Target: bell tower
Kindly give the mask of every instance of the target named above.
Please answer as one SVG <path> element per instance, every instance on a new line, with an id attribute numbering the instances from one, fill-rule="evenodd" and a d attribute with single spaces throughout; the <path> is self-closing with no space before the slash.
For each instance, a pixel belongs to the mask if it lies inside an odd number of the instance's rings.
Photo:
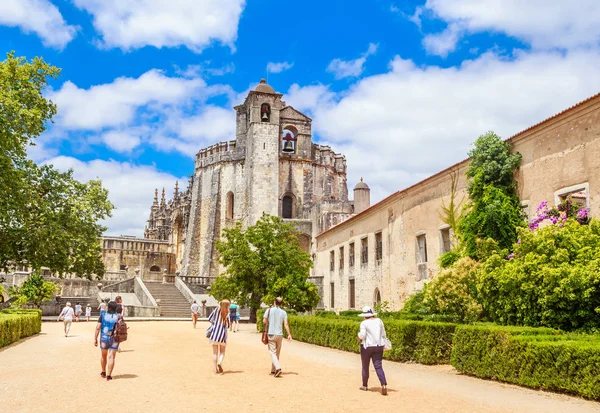
<path id="1" fill-rule="evenodd" d="M 256 89 L 250 92 L 243 104 L 235 108 L 237 113 L 237 141 L 243 140 L 246 148 L 246 162 L 245 166 L 247 210 L 247 225 L 253 225 L 265 213 L 278 216 L 279 153 L 280 112 L 286 104 L 281 100 L 283 95 L 278 93 L 262 79 Z"/>

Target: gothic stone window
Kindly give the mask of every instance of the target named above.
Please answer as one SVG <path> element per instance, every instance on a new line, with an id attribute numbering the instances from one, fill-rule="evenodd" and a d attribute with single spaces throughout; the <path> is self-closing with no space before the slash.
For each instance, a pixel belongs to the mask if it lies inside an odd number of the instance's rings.
<path id="1" fill-rule="evenodd" d="M 349 267 L 354 267 L 355 259 L 355 243 L 353 242 L 349 244 Z"/>
<path id="2" fill-rule="evenodd" d="M 356 306 L 355 287 L 355 280 L 350 278 L 349 283 L 349 308 L 353 310 Z"/>
<path id="3" fill-rule="evenodd" d="M 374 302 L 373 307 L 377 307 L 380 303 L 381 305 L 381 296 L 380 292 L 378 288 L 375 289 L 374 298 Z"/>
<path id="4" fill-rule="evenodd" d="M 282 153 L 292 154 L 296 152 L 297 136 L 297 130 L 292 126 L 288 126 L 283 129 L 282 136 L 281 147 Z"/>
<path id="5" fill-rule="evenodd" d="M 362 239 L 361 240 L 361 264 L 364 265 L 368 264 L 368 238 L 366 237 Z"/>
<path id="6" fill-rule="evenodd" d="M 282 202 L 282 217 L 290 219 L 293 215 L 293 200 L 291 196 L 287 195 L 283 197 Z"/>
<path id="7" fill-rule="evenodd" d="M 382 243 L 382 234 L 383 233 L 379 232 L 375 234 L 376 250 L 376 264 L 380 264 L 382 259 L 383 252 Z"/>

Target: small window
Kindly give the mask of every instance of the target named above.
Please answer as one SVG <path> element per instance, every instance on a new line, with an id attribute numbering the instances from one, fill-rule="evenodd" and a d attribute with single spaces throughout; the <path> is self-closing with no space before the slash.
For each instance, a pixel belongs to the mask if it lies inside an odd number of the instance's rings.
<path id="1" fill-rule="evenodd" d="M 555 203 L 556 205 L 570 197 L 573 202 L 581 207 L 585 208 L 589 208 L 590 203 L 589 200 L 589 183 L 582 183 L 584 184 L 575 185 L 570 187 L 564 188 L 560 190 L 555 192 Z"/>
<path id="2" fill-rule="evenodd" d="M 368 264 L 368 238 L 364 237 L 366 238 L 361 239 L 361 264 L 364 265 Z"/>
<path id="3" fill-rule="evenodd" d="M 333 250 L 331 251 L 330 252 L 330 271 L 334 271 L 335 267 L 335 254 Z"/>
<path id="4" fill-rule="evenodd" d="M 226 218 L 230 220 L 232 220 L 234 215 L 234 196 L 233 192 L 229 191 L 227 195 L 226 208 Z"/>
<path id="5" fill-rule="evenodd" d="M 426 235 L 424 234 L 422 235 L 417 236 L 417 262 L 418 264 L 427 263 L 427 254 Z"/>
<path id="6" fill-rule="evenodd" d="M 293 217 L 293 201 L 292 197 L 286 195 L 286 196 L 283 197 L 282 202 L 282 217 L 285 218 L 289 219 Z"/>
<path id="7" fill-rule="evenodd" d="M 381 263 L 383 253 L 382 242 L 382 233 L 380 232 L 375 234 L 376 250 L 376 263 L 379 264 Z"/>
<path id="8" fill-rule="evenodd" d="M 450 229 L 449 227 L 447 228 L 442 228 L 440 231 L 440 240 L 441 254 L 447 253 L 447 252 L 451 251 L 452 246 L 451 243 L 451 238 Z"/>
<path id="9" fill-rule="evenodd" d="M 381 304 L 381 296 L 380 292 L 378 288 L 375 289 L 374 298 L 374 302 L 373 307 L 376 307 Z"/>
<path id="10" fill-rule="evenodd" d="M 355 281 L 356 280 L 352 279 L 350 280 L 349 281 L 349 307 L 350 309 L 354 309 L 356 307 L 355 302 Z"/>
<path id="11" fill-rule="evenodd" d="M 332 281 L 330 284 L 330 306 L 331 308 L 335 308 L 335 291 L 334 284 Z"/>
<path id="12" fill-rule="evenodd" d="M 342 270 L 344 269 L 344 247 L 340 247 L 339 250 L 339 269 Z"/>
<path id="13" fill-rule="evenodd" d="M 160 272 L 160 267 L 156 266 L 152 266 L 150 269 L 151 272 Z"/>
<path id="14" fill-rule="evenodd" d="M 120 264 L 120 271 L 126 271 L 127 269 L 127 265 L 125 264 Z"/>
<path id="15" fill-rule="evenodd" d="M 355 261 L 355 243 L 353 242 L 349 244 L 349 267 L 354 267 Z"/>
<path id="16" fill-rule="evenodd" d="M 270 120 L 270 113 L 271 113 L 269 104 L 265 103 L 264 102 L 261 106 L 261 122 L 269 122 Z"/>

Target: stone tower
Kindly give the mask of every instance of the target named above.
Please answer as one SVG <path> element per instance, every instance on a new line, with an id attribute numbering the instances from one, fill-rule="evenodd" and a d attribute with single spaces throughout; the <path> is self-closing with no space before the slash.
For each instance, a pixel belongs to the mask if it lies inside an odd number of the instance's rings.
<path id="1" fill-rule="evenodd" d="M 370 207 L 370 189 L 368 185 L 364 182 L 361 176 L 360 182 L 355 186 L 354 191 L 354 213 L 358 214 Z"/>

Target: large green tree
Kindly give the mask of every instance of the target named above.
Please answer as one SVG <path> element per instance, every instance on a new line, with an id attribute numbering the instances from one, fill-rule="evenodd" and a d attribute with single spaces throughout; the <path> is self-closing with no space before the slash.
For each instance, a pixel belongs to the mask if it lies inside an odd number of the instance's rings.
<path id="1" fill-rule="evenodd" d="M 104 274 L 99 239 L 105 229 L 98 221 L 108 217 L 113 207 L 108 200 L 108 194 L 99 181 L 81 183 L 74 179 L 72 171 L 60 172 L 50 165 L 39 165 L 27 158 L 27 146 L 35 145 L 35 141 L 45 130 L 47 124 L 57 112 L 57 106 L 43 95 L 50 81 L 59 75 L 60 70 L 37 57 L 30 61 L 11 52 L 4 61 L 0 62 L 0 268 L 6 270 L 15 265 L 27 265 L 37 270 L 45 266 L 58 275 L 69 273 L 90 278 L 95 274 L 99 276 Z"/>
<path id="2" fill-rule="evenodd" d="M 298 241 L 299 234 L 293 225 L 284 222 L 281 218 L 264 214 L 256 224 L 244 230 L 239 222 L 235 227 L 224 229 L 222 238 L 216 242 L 220 263 L 226 267 L 226 273 L 220 276 L 211 287 L 211 295 L 220 300 L 226 298 L 235 300 L 240 305 L 250 307 L 251 313 L 251 321 L 256 321 L 256 311 L 262 303 L 271 303 L 278 296 L 283 297 L 285 306 L 300 311 L 311 310 L 319 301 L 317 287 L 307 280 L 312 262 L 309 254 L 302 250 Z"/>
<path id="3" fill-rule="evenodd" d="M 473 258 L 477 258 L 477 240 L 491 238 L 502 248 L 510 248 L 517 239 L 517 229 L 525 224 L 516 190 L 516 181 L 514 175 L 520 164 L 521 160 L 521 154 L 511 152 L 510 145 L 493 132 L 488 132 L 477 139 L 473 148 L 469 153 L 470 160 L 468 169 L 466 174 L 469 180 L 468 185 L 469 202 L 466 206 L 466 212 L 459 224 L 459 231 L 466 254 Z"/>

